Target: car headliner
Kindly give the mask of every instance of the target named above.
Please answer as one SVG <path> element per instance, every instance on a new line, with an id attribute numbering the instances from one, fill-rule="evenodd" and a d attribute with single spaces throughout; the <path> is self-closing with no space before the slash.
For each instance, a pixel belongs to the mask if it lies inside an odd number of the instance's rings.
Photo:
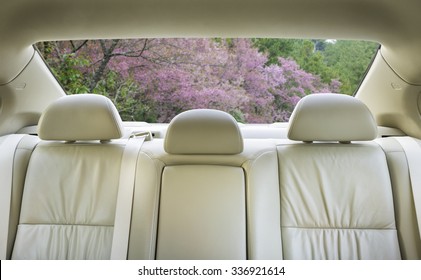
<path id="1" fill-rule="evenodd" d="M 21 72 L 33 55 L 32 44 L 39 41 L 75 39 L 155 37 L 256 37 L 361 39 L 376 41 L 382 44 L 382 55 L 393 70 L 408 84 L 421 85 L 421 18 L 418 14 L 421 10 L 421 1 L 417 0 L 240 0 L 76 0 L 69 1 L 59 0 L 19 0 L 3 1 L 0 16 L 0 62 L 0 85 L 10 82 Z"/>

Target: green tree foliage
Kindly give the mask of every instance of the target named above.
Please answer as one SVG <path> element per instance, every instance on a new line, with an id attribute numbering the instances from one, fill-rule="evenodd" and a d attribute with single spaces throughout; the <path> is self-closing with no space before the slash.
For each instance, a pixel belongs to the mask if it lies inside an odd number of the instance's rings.
<path id="1" fill-rule="evenodd" d="M 89 60 L 81 56 L 76 55 L 76 52 L 72 52 L 70 49 L 67 51 L 63 52 L 57 48 L 56 42 L 42 42 L 37 45 L 38 49 L 40 50 L 47 62 L 50 68 L 53 73 L 67 93 L 73 94 L 84 93 L 88 91 L 88 87 L 85 83 L 85 78 L 80 69 L 89 65 Z"/>
<path id="2" fill-rule="evenodd" d="M 341 83 L 340 93 L 352 95 L 356 90 L 364 74 L 378 47 L 378 44 L 372 42 L 358 41 L 350 41 L 340 40 L 336 41 L 330 40 L 317 40 L 278 39 L 261 38 L 253 39 L 253 43 L 259 50 L 268 56 L 268 64 L 278 64 L 278 57 L 289 58 L 295 60 L 303 70 L 319 76 L 324 83 L 328 82 L 334 79 L 338 79 Z"/>
<path id="3" fill-rule="evenodd" d="M 111 58 L 116 56 L 112 54 L 119 40 L 111 40 L 108 45 L 103 40 L 95 41 L 96 46 L 90 41 L 46 42 L 37 43 L 37 47 L 43 56 L 53 73 L 64 89 L 68 94 L 93 93 L 100 94 L 109 97 L 115 104 L 123 120 L 129 121 L 142 120 L 149 122 L 157 122 L 157 113 L 151 99 L 146 98 L 141 93 L 138 84 L 129 78 L 124 78 L 118 73 L 107 68 Z M 98 53 L 100 57 L 96 57 L 85 50 Z M 89 72 L 85 69 L 91 69 Z M 95 57 L 95 61 L 91 58 Z"/>
<path id="4" fill-rule="evenodd" d="M 103 95 L 108 97 L 112 100 L 120 114 L 121 118 L 126 121 L 131 121 L 142 120 L 146 122 L 157 122 L 157 113 L 154 108 L 152 101 L 145 98 L 136 82 L 129 78 L 130 79 L 123 80 L 117 71 L 108 71 L 103 79 L 98 82 L 92 92 L 94 93 Z"/>
<path id="5" fill-rule="evenodd" d="M 367 70 L 367 68 L 379 46 L 378 43 L 362 41 L 335 41 L 337 42 L 328 44 L 324 52 L 325 64 L 337 74 L 342 84 L 341 89 L 342 92 L 348 94 L 354 94 Z"/>
<path id="6" fill-rule="evenodd" d="M 292 58 L 299 64 L 302 69 L 308 72 L 319 76 L 323 82 L 327 82 L 333 79 L 337 78 L 334 74 L 332 70 L 325 64 L 323 52 L 319 50 L 317 50 L 316 46 L 323 46 L 320 43 L 316 44 L 316 42 L 320 42 L 320 40 L 297 40 L 294 46 L 295 46 L 294 50 L 292 54 Z"/>
<path id="7" fill-rule="evenodd" d="M 259 51 L 266 54 L 268 59 L 266 65 L 274 64 L 278 64 L 278 57 L 286 58 L 295 59 L 295 52 L 297 45 L 303 40 L 291 39 L 283 39 L 261 38 L 256 39 L 252 39 L 253 45 L 258 48 Z"/>
<path id="8" fill-rule="evenodd" d="M 260 52 L 263 52 L 267 54 L 269 64 L 277 64 L 279 57 L 292 59 L 296 61 L 302 69 L 308 72 L 319 76 L 323 82 L 328 83 L 333 79 L 337 78 L 325 63 L 323 53 L 327 43 L 323 40 L 310 40 L 288 39 L 282 39 L 261 38 L 257 39 L 253 39 L 254 46 L 258 48 Z"/>

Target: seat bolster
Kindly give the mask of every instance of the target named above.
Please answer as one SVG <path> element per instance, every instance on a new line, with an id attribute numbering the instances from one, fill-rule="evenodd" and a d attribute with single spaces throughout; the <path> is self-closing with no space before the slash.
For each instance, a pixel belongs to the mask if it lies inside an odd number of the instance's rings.
<path id="1" fill-rule="evenodd" d="M 262 153 L 257 157 L 246 161 L 243 165 L 246 174 L 247 220 L 247 237 L 248 259 L 257 260 L 282 259 L 281 225 L 280 208 L 280 199 L 278 175 L 278 160 L 275 145 L 271 149 L 267 148 L 267 151 Z M 246 148 L 248 145 L 247 139 L 245 140 Z"/>
<path id="2" fill-rule="evenodd" d="M 27 170 L 28 166 L 33 150 L 39 142 L 40 140 L 38 137 L 29 135 L 24 137 L 18 146 L 15 155 L 13 183 L 12 195 L 11 208 L 10 218 L 9 239 L 9 244 L 8 258 L 10 258 L 13 247 L 15 240 L 17 229 L 19 222 L 19 217 L 21 212 L 22 202 L 22 197 Z"/>
<path id="3" fill-rule="evenodd" d="M 408 170 L 408 165 L 404 150 L 394 137 L 389 137 L 387 138 L 376 139 L 376 142 L 380 144 L 386 155 L 393 191 L 393 197 L 394 201 L 396 222 L 401 253 L 403 259 L 412 259 L 417 260 L 421 259 L 421 241 L 419 237 L 419 231 L 417 223 L 417 218 L 412 194 L 412 190 Z"/>
<path id="4" fill-rule="evenodd" d="M 158 159 L 154 159 L 144 152 L 139 153 L 136 177 L 141 179 L 135 181 L 135 187 L 133 201 L 132 219 L 130 233 L 128 255 L 128 259 L 135 260 L 151 260 L 155 259 L 156 252 L 157 226 L 158 222 L 161 175 L 164 168 L 164 163 Z M 155 139 L 153 141 L 147 142 L 143 146 L 154 144 L 152 142 L 160 141 L 162 150 L 162 141 Z"/>

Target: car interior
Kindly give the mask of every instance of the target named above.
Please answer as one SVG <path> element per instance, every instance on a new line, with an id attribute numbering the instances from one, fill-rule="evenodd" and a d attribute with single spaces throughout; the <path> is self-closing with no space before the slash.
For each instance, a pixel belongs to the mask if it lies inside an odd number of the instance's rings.
<path id="1" fill-rule="evenodd" d="M 176 0 L 94 0 L 50 1 L 13 0 L 3 3 L 0 12 L 0 237 L 0 260 L 402 260 L 421 260 L 421 51 L 421 1 L 415 0 Z M 297 103 L 288 122 L 257 124 L 240 123 L 230 114 L 221 110 L 198 108 L 181 112 L 168 123 L 125 122 L 109 97 L 88 93 L 68 95 L 58 81 L 35 46 L 37 42 L 52 41 L 116 38 L 308 38 L 366 40 L 379 43 L 380 47 L 354 95 L 327 93 L 306 95 Z"/>

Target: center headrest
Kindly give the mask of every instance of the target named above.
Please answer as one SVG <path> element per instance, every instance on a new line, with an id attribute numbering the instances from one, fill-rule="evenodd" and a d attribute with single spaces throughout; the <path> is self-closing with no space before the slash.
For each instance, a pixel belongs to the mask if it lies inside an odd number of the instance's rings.
<path id="1" fill-rule="evenodd" d="M 230 114 L 221 111 L 206 109 L 197 109 L 184 112 L 175 117 L 170 123 L 166 134 L 164 146 L 166 152 L 172 154 L 237 154 L 243 152 L 243 139 L 240 130 L 236 121 Z"/>
<path id="2" fill-rule="evenodd" d="M 303 141 L 338 141 L 342 142 L 357 141 L 364 141 L 373 140 L 377 135 L 377 125 L 371 113 L 364 103 L 353 97 L 341 94 L 314 94 L 306 96 L 299 101 L 289 121 L 288 138 L 292 140 Z"/>
<path id="3" fill-rule="evenodd" d="M 106 97 L 94 94 L 76 94 L 62 97 L 50 104 L 41 116 L 38 127 L 38 133 L 40 138 L 44 140 L 51 140 L 74 141 L 83 140 L 87 141 L 94 140 L 104 140 L 117 139 L 122 137 L 124 132 L 122 121 L 118 112 L 113 103 Z"/>

